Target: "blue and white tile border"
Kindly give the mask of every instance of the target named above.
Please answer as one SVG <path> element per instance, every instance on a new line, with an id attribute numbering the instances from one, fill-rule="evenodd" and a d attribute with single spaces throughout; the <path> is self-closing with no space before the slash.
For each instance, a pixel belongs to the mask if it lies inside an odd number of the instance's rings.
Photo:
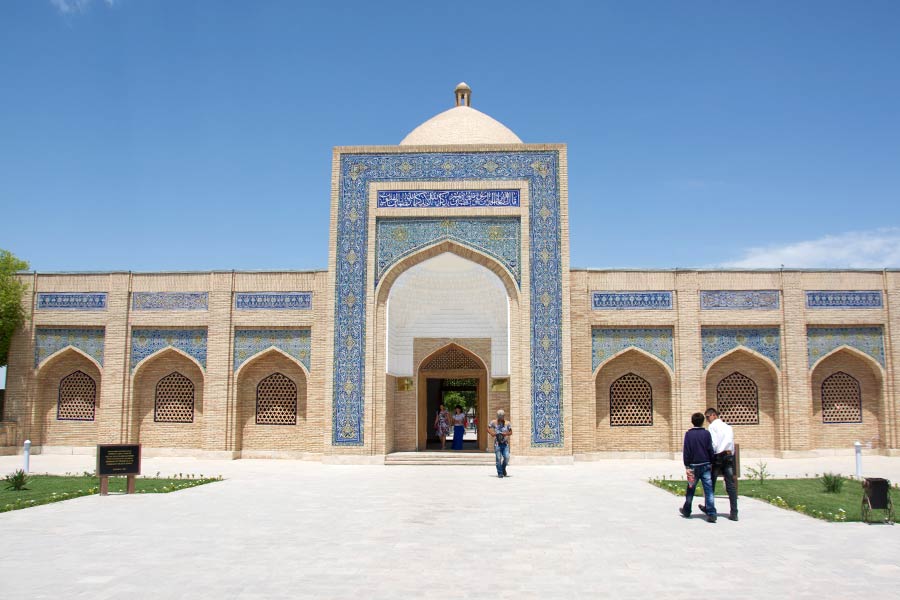
<path id="1" fill-rule="evenodd" d="M 629 348 L 637 348 L 658 358 L 674 372 L 675 367 L 674 354 L 673 329 L 669 327 L 641 328 L 612 328 L 594 327 L 592 331 L 592 371 L 615 355 Z"/>
<path id="2" fill-rule="evenodd" d="M 700 310 L 776 310 L 780 308 L 780 292 L 776 290 L 702 290 L 700 294 Z"/>
<path id="3" fill-rule="evenodd" d="M 89 311 L 103 311 L 107 309 L 107 293 L 103 292 L 88 293 L 78 292 L 60 292 L 46 293 L 42 292 L 37 294 L 37 299 L 36 310 L 66 310 Z"/>
<path id="4" fill-rule="evenodd" d="M 780 327 L 759 327 L 749 328 L 727 327 L 701 327 L 701 337 L 703 364 L 704 369 L 719 357 L 738 347 L 748 348 L 772 361 L 777 368 L 781 369 Z"/>
<path id="5" fill-rule="evenodd" d="M 333 406 L 332 445 L 360 446 L 364 444 L 366 312 L 366 290 L 375 275 L 366 273 L 369 203 L 369 183 L 391 181 L 527 180 L 530 194 L 530 263 L 532 422 L 531 443 L 539 447 L 557 447 L 563 445 L 562 390 L 562 271 L 560 215 L 559 150 L 535 150 L 535 151 L 371 154 L 341 154 L 338 196 L 335 283 Z"/>
<path id="6" fill-rule="evenodd" d="M 35 332 L 34 364 L 36 368 L 48 358 L 64 348 L 71 346 L 91 357 L 102 367 L 104 363 L 104 354 L 105 332 L 104 328 L 82 328 L 36 327 Z"/>
<path id="7" fill-rule="evenodd" d="M 883 303 L 881 290 L 856 290 L 850 291 L 832 290 L 806 291 L 806 307 L 812 309 L 826 309 L 830 308 L 843 309 L 859 309 L 882 308 Z"/>
<path id="8" fill-rule="evenodd" d="M 146 358 L 168 347 L 173 347 L 196 359 L 203 369 L 206 369 L 207 351 L 207 332 L 206 328 L 174 329 L 134 327 L 132 330 L 130 367 L 132 374 L 138 364 Z"/>
<path id="9" fill-rule="evenodd" d="M 235 310 L 312 310 L 312 292 L 241 292 L 235 294 Z"/>
<path id="10" fill-rule="evenodd" d="M 377 208 L 447 208 L 520 207 L 520 189 L 507 189 L 505 190 L 382 190 L 377 192 Z"/>
<path id="11" fill-rule="evenodd" d="M 807 329 L 808 364 L 810 368 L 822 358 L 838 348 L 844 346 L 848 346 L 866 354 L 878 362 L 881 366 L 885 368 L 885 356 L 882 326 L 816 326 L 810 325 Z"/>
<path id="12" fill-rule="evenodd" d="M 311 330 L 307 328 L 296 328 L 294 329 L 236 329 L 234 337 L 234 357 L 233 367 L 236 372 L 242 364 L 254 356 L 270 348 L 275 348 L 296 359 L 309 371 L 311 359 Z"/>
<path id="13" fill-rule="evenodd" d="M 673 293 L 669 291 L 591 291 L 591 304 L 592 310 L 673 310 Z"/>

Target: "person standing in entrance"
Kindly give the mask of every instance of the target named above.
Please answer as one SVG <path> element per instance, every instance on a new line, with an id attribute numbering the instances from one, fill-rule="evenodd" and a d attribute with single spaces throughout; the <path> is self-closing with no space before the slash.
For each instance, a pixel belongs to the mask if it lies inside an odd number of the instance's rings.
<path id="1" fill-rule="evenodd" d="M 441 449 L 445 450 L 445 442 L 450 430 L 450 415 L 442 402 L 438 409 L 435 420 L 434 425 L 435 432 L 441 443 Z"/>
<path id="2" fill-rule="evenodd" d="M 497 473 L 499 478 L 507 477 L 507 466 L 509 462 L 510 453 L 509 448 L 509 438 L 512 434 L 512 430 L 505 418 L 505 412 L 502 410 L 498 410 L 496 419 L 491 422 L 488 427 L 488 432 L 494 440 Z"/>
<path id="3" fill-rule="evenodd" d="M 708 424 L 708 430 L 712 437 L 714 452 L 712 475 L 712 484 L 714 489 L 719 474 L 723 476 L 730 505 L 730 511 L 729 520 L 738 521 L 738 513 L 737 490 L 735 476 L 734 437 L 733 428 L 722 420 L 715 408 L 708 408 L 705 413 Z M 698 506 L 701 511 L 706 512 L 704 504 Z"/>
<path id="4" fill-rule="evenodd" d="M 688 481 L 684 505 L 678 510 L 684 518 L 690 518 L 694 494 L 698 481 L 702 482 L 705 499 L 705 512 L 710 523 L 715 523 L 717 519 L 714 498 L 711 473 L 713 456 L 714 456 L 712 438 L 709 432 L 703 428 L 704 414 L 697 412 L 692 415 L 691 419 L 693 427 L 685 433 L 683 447 L 683 460 Z"/>
<path id="5" fill-rule="evenodd" d="M 466 418 L 461 406 L 457 405 L 454 410 L 453 418 L 454 432 L 452 450 L 462 450 L 465 432 Z"/>

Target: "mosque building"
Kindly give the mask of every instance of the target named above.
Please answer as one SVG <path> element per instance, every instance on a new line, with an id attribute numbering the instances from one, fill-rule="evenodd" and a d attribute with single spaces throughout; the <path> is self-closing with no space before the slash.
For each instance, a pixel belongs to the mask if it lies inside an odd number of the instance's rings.
<path id="1" fill-rule="evenodd" d="M 899 453 L 897 381 L 900 371 L 900 272 L 855 270 L 590 270 L 570 267 L 567 146 L 525 143 L 509 128 L 471 106 L 471 88 L 461 83 L 455 90 L 456 105 L 415 128 L 398 145 L 336 147 L 333 156 L 328 270 L 268 272 L 107 272 L 22 274 L 29 284 L 26 323 L 13 338 L 0 434 L 0 452 L 13 453 L 29 438 L 34 452 L 88 454 L 100 443 L 141 443 L 144 455 L 299 458 L 337 462 L 390 462 L 398 457 L 433 457 L 436 407 L 448 393 L 469 394 L 478 426 L 467 445 L 473 458 L 492 448 L 484 427 L 502 407 L 513 425 L 512 454 L 526 462 L 557 462 L 608 457 L 667 457 L 679 452 L 691 413 L 716 406 L 746 453 L 790 457 L 847 451 L 858 440 L 872 453 Z"/>

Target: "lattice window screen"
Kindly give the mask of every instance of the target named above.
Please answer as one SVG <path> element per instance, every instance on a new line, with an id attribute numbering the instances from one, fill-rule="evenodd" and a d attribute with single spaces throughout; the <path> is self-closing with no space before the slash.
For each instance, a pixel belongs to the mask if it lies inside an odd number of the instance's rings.
<path id="1" fill-rule="evenodd" d="M 277 372 L 260 381 L 257 387 L 256 412 L 256 423 L 272 425 L 296 425 L 297 409 L 297 388 L 294 382 L 286 376 Z"/>
<path id="2" fill-rule="evenodd" d="M 646 380 L 633 373 L 627 373 L 612 383 L 610 389 L 610 426 L 640 426 L 653 424 L 652 397 L 652 387 Z"/>
<path id="3" fill-rule="evenodd" d="M 190 379 L 176 371 L 160 379 L 156 388 L 154 415 L 154 422 L 185 423 L 192 423 L 194 415 L 194 385 Z"/>
<path id="4" fill-rule="evenodd" d="M 844 372 L 839 371 L 826 378 L 822 384 L 822 409 L 823 423 L 862 423 L 861 392 L 860 384 L 855 378 Z"/>
<path id="5" fill-rule="evenodd" d="M 735 372 L 722 379 L 717 386 L 717 409 L 721 418 L 730 425 L 755 425 L 759 423 L 758 387 L 752 379 L 738 372 Z"/>
<path id="6" fill-rule="evenodd" d="M 88 375 L 80 371 L 75 371 L 61 380 L 59 387 L 57 415 L 57 420 L 94 421 L 95 415 L 96 389 L 95 381 Z"/>
<path id="7" fill-rule="evenodd" d="M 443 370 L 466 369 L 482 369 L 481 365 L 472 357 L 458 348 L 452 347 L 434 357 L 421 367 L 421 370 Z"/>

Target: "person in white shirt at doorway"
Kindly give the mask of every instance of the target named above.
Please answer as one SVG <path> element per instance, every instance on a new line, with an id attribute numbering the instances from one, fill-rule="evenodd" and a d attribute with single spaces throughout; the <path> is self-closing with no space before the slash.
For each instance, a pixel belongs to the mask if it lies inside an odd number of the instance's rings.
<path id="1" fill-rule="evenodd" d="M 704 414 L 709 424 L 708 430 L 711 435 L 715 454 L 713 463 L 712 478 L 713 491 L 718 477 L 722 474 L 730 504 L 730 511 L 729 520 L 738 521 L 738 502 L 735 475 L 734 436 L 732 427 L 723 421 L 715 408 L 708 408 Z M 699 505 L 699 509 L 705 513 L 705 505 Z"/>

